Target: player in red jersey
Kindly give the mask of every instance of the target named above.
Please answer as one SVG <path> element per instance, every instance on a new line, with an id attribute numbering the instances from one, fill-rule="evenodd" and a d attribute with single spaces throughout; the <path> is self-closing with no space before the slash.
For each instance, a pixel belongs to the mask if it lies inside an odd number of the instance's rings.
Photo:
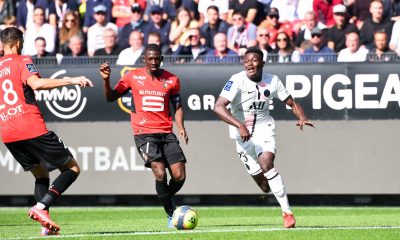
<path id="1" fill-rule="evenodd" d="M 172 131 L 173 122 L 170 112 L 169 102 L 171 101 L 175 111 L 175 120 L 179 131 L 179 135 L 187 145 L 188 137 L 184 125 L 184 117 L 180 94 L 180 81 L 175 75 L 159 67 L 164 57 L 161 54 L 161 48 L 155 44 L 150 44 L 145 48 L 144 55 L 144 59 L 146 67 L 132 70 L 119 80 L 119 81 L 113 90 L 110 86 L 110 78 L 111 70 L 108 63 L 103 63 L 100 67 L 100 73 L 104 82 L 104 91 L 107 101 L 111 102 L 116 100 L 130 90 L 132 94 L 131 122 L 136 146 L 147 167 L 151 168 L 156 180 L 156 192 L 168 216 L 168 227 L 173 227 L 172 222 L 172 215 L 175 208 L 172 198 L 183 186 L 186 176 L 185 166 L 186 160 L 175 134 Z M 171 178 L 168 184 L 166 169 L 170 172 Z"/>
<path id="2" fill-rule="evenodd" d="M 82 77 L 77 77 L 65 79 L 55 79 L 41 78 L 30 57 L 20 55 L 23 47 L 23 33 L 17 28 L 11 27 L 3 30 L 0 35 L 1 41 L 4 47 L 4 55 L 0 60 L 0 127 L 2 140 L 14 157 L 26 171 L 30 171 L 36 179 L 34 193 L 37 203 L 29 212 L 29 217 L 41 223 L 42 227 L 42 234 L 58 234 L 60 227 L 50 218 L 48 210 L 51 204 L 75 181 L 79 174 L 80 168 L 68 149 L 57 135 L 47 129 L 41 113 L 36 101 L 34 90 L 50 89 L 68 85 L 93 86 L 89 79 Z M 58 168 L 61 173 L 54 181 L 49 189 L 49 172 Z"/>

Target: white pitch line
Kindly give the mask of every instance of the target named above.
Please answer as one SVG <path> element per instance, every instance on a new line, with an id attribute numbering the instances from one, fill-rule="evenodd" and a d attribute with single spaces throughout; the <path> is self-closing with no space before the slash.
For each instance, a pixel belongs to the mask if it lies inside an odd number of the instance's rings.
<path id="1" fill-rule="evenodd" d="M 189 234 L 212 233 L 221 233 L 244 232 L 263 232 L 286 231 L 304 231 L 327 230 L 358 230 L 381 229 L 400 229 L 400 226 L 364 226 L 346 227 L 340 226 L 338 227 L 302 227 L 290 229 L 279 228 L 257 229 L 228 229 L 224 230 L 220 229 L 208 230 L 203 230 L 181 231 L 162 231 L 158 232 L 154 231 L 142 232 L 120 233 L 116 232 L 114 233 L 110 233 L 78 234 L 74 234 L 54 236 L 49 236 L 45 238 L 51 237 L 60 238 L 72 238 L 99 237 L 122 236 L 135 236 L 158 235 L 176 235 Z M 32 239 L 38 239 L 44 237 L 23 237 L 19 238 L 3 238 L 7 240 Z"/>

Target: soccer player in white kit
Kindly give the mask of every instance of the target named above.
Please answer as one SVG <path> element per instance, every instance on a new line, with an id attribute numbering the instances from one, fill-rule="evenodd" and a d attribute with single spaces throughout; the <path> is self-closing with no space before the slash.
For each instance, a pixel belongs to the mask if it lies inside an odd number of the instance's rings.
<path id="1" fill-rule="evenodd" d="M 290 208 L 284 185 L 281 176 L 274 167 L 275 149 L 275 125 L 274 120 L 269 113 L 269 109 L 270 101 L 274 98 L 278 98 L 292 108 L 292 112 L 298 119 L 297 125 L 302 130 L 304 125 L 314 127 L 313 123 L 308 120 L 304 113 L 302 108 L 291 96 L 277 76 L 263 73 L 263 68 L 264 64 L 262 51 L 256 48 L 249 48 L 246 52 L 244 58 L 244 63 L 245 71 L 232 75 L 224 87 L 215 104 L 214 112 L 224 121 L 230 125 L 231 136 L 236 139 L 237 152 L 248 172 L 253 178 L 263 192 L 269 192 L 270 189 L 280 204 L 284 221 L 284 228 L 290 228 L 295 227 L 296 221 Z M 230 111 L 227 109 L 230 104 Z"/>

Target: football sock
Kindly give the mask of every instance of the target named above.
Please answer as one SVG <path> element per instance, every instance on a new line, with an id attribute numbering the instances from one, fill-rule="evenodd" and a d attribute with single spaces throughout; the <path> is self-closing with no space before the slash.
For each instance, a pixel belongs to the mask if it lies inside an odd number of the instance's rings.
<path id="1" fill-rule="evenodd" d="M 40 201 L 40 203 L 44 204 L 47 208 L 75 181 L 77 179 L 78 175 L 77 173 L 69 169 L 68 169 L 64 171 L 54 180 L 54 181 L 52 185 L 48 191 L 45 195 Z"/>
<path id="2" fill-rule="evenodd" d="M 174 205 L 172 199 L 170 195 L 169 188 L 166 180 L 162 181 L 157 181 L 156 179 L 156 190 L 158 197 L 162 204 L 164 208 L 164 209 L 168 216 L 172 216 L 174 210 Z"/>
<path id="3" fill-rule="evenodd" d="M 283 212 L 288 213 L 292 213 L 290 209 L 288 200 L 284 185 L 282 179 L 280 175 L 275 168 L 273 168 L 263 175 L 267 178 L 271 190 L 272 192 L 275 196 L 280 205 Z"/>
<path id="4" fill-rule="evenodd" d="M 169 182 L 169 190 L 170 196 L 174 196 L 182 187 L 184 184 L 185 180 L 177 181 L 175 181 L 172 177 Z"/>
<path id="5" fill-rule="evenodd" d="M 50 179 L 48 178 L 38 178 L 35 180 L 35 184 L 34 193 L 35 201 L 38 202 L 43 198 L 48 191 L 49 189 Z M 46 210 L 48 210 L 47 208 Z"/>

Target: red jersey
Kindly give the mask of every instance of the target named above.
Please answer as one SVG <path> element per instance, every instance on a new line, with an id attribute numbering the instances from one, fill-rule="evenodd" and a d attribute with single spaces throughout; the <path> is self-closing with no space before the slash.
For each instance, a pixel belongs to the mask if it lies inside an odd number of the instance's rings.
<path id="1" fill-rule="evenodd" d="M 27 84 L 27 80 L 30 76 L 39 74 L 30 57 L 11 54 L 5 56 L 0 59 L 0 115 L 1 123 L 0 127 L 2 139 L 4 143 L 34 138 L 44 134 L 48 131 L 39 108 L 36 101 L 34 92 L 31 87 Z"/>
<path id="2" fill-rule="evenodd" d="M 145 68 L 140 68 L 130 71 L 118 82 L 114 89 L 121 95 L 131 89 L 132 96 L 131 123 L 134 135 L 154 133 L 171 133 L 173 124 L 169 105 L 171 96 L 178 94 L 180 90 L 180 82 L 178 77 L 171 73 L 165 70 L 159 78 L 153 77 L 148 74 Z"/>

